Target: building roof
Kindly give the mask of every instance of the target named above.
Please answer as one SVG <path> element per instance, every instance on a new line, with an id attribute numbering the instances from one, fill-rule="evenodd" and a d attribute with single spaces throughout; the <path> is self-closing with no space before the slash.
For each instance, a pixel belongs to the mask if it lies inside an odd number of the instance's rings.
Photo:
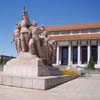
<path id="1" fill-rule="evenodd" d="M 51 31 L 58 31 L 71 30 L 83 29 L 87 29 L 90 28 L 88 29 L 95 28 L 100 28 L 100 22 L 96 22 L 98 23 L 92 23 L 78 24 L 73 24 L 69 25 L 55 26 L 46 26 L 46 30 L 50 32 Z"/>
<path id="2" fill-rule="evenodd" d="M 87 39 L 100 39 L 100 34 L 76 34 L 78 35 L 74 34 L 71 35 L 67 34 L 69 35 L 56 36 L 49 36 L 49 39 L 52 40 L 60 41 L 61 40 L 74 40 Z"/>

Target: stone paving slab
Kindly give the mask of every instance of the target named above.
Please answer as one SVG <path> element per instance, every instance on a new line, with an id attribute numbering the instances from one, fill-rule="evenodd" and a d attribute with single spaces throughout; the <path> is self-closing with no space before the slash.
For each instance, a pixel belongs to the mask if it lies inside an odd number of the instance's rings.
<path id="1" fill-rule="evenodd" d="M 0 85 L 0 100 L 100 100 L 100 77 L 81 77 L 76 79 L 63 84 L 51 89 L 47 90 L 36 90 L 28 89 L 20 88 L 12 87 L 4 86 Z"/>

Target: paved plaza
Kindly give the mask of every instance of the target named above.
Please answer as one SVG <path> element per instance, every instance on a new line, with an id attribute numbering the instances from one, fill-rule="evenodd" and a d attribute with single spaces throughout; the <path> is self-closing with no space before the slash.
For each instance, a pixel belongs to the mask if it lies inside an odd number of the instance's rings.
<path id="1" fill-rule="evenodd" d="M 64 84 L 60 85 L 56 87 L 45 91 L 43 90 L 36 90 L 28 89 L 20 88 L 12 87 L 4 86 L 0 85 L 0 100 L 100 100 L 100 77 L 98 76 L 96 77 L 83 77 L 75 79 Z"/>

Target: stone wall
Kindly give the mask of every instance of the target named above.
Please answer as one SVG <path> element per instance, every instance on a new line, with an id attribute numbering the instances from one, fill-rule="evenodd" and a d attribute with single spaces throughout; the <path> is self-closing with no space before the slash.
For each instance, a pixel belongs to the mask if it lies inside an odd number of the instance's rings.
<path id="1" fill-rule="evenodd" d="M 44 90 L 49 89 L 61 84 L 69 81 L 78 77 L 79 77 L 79 75 L 69 76 L 62 76 L 64 75 L 57 76 L 53 76 L 39 77 L 32 77 L 34 78 L 30 77 L 23 77 L 13 76 L 5 75 L 1 73 L 0 74 L 0 85 L 4 85 L 17 87 L 26 88 L 35 89 L 39 89 Z"/>

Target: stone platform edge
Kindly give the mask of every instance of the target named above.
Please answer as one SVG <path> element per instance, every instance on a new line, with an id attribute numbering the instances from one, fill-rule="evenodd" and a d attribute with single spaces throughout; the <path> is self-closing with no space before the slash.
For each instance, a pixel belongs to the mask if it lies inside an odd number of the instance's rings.
<path id="1" fill-rule="evenodd" d="M 0 75 L 0 85 L 12 86 L 13 87 L 26 88 L 35 89 L 39 89 L 44 90 L 49 89 L 61 84 L 69 81 L 78 77 L 79 77 L 79 75 L 69 76 L 62 75 L 58 76 L 53 76 L 39 77 L 33 77 L 35 78 L 31 77 L 24 77 L 12 76 L 1 74 Z"/>

